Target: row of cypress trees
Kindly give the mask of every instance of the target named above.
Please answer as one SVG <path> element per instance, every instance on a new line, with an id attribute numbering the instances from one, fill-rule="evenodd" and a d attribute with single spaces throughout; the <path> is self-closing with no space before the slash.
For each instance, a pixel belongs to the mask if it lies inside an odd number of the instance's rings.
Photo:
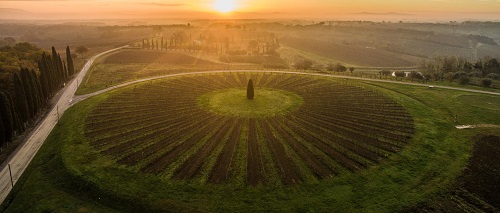
<path id="1" fill-rule="evenodd" d="M 0 147 L 7 143 L 12 141 L 16 136 L 24 132 L 27 126 L 34 121 L 36 117 L 42 110 L 46 106 L 48 102 L 74 73 L 74 66 L 69 47 L 66 48 L 66 62 L 63 61 L 53 46 L 52 53 L 43 53 L 41 58 L 38 62 L 38 71 L 26 68 L 20 68 L 20 71 L 12 74 L 12 91 L 0 91 Z"/>

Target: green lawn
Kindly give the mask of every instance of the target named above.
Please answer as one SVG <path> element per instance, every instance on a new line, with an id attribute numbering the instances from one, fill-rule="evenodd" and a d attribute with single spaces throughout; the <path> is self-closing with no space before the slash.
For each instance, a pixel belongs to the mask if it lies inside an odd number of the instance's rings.
<path id="1" fill-rule="evenodd" d="M 380 164 L 356 173 L 349 173 L 323 180 L 318 183 L 292 186 L 264 186 L 250 187 L 238 185 L 210 185 L 178 181 L 168 181 L 153 175 L 138 174 L 130 168 L 116 165 L 112 159 L 99 154 L 88 144 L 84 135 L 85 118 L 92 109 L 111 95 L 125 91 L 127 88 L 94 97 L 77 104 L 68 110 L 40 150 L 4 204 L 0 208 L 1 212 L 38 212 L 42 211 L 71 212 L 148 211 L 173 211 L 186 212 L 203 211 L 232 212 L 236 211 L 253 212 L 269 211 L 304 212 L 310 211 L 331 212 L 390 212 L 401 211 L 431 199 L 448 190 L 465 167 L 472 149 L 472 136 L 485 131 L 500 133 L 500 129 L 481 129 L 457 130 L 453 121 L 454 115 L 458 115 L 457 124 L 500 124 L 500 111 L 494 108 L 479 106 L 475 103 L 479 99 L 487 99 L 497 104 L 500 97 L 474 94 L 441 89 L 430 90 L 426 88 L 382 83 L 361 83 L 348 80 L 343 81 L 370 88 L 394 99 L 407 108 L 413 117 L 416 131 L 412 140 L 401 152 L 392 156 Z"/>
<path id="2" fill-rule="evenodd" d="M 226 89 L 228 90 L 217 91 L 206 94 L 199 98 L 198 103 L 200 106 L 218 114 L 242 117 L 266 117 L 280 115 L 292 110 L 297 109 L 303 102 L 303 98 L 293 93 L 281 90 L 259 89 L 255 91 L 255 98 L 252 100 L 247 100 L 245 89 Z"/>

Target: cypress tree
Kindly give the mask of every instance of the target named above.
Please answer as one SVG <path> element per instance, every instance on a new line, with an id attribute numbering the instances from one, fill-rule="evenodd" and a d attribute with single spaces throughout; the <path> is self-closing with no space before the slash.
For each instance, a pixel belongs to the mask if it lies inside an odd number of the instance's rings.
<path id="1" fill-rule="evenodd" d="M 247 99 L 252 100 L 254 97 L 254 90 L 253 83 L 252 79 L 249 79 L 247 87 Z"/>
<path id="2" fill-rule="evenodd" d="M 54 85 L 55 89 L 53 92 L 57 91 L 59 88 L 63 80 L 62 81 L 62 76 L 63 70 L 62 72 L 62 67 L 59 66 L 59 60 L 57 52 L 53 46 L 52 48 L 51 63 L 52 65 L 51 70 L 52 68 L 55 79 L 55 83 Z"/>
<path id="3" fill-rule="evenodd" d="M 27 104 L 27 99 L 25 95 L 27 93 L 24 91 L 24 87 L 20 78 L 18 74 L 14 72 L 13 79 L 15 99 L 15 107 L 18 117 L 19 115 L 20 120 L 22 124 L 24 130 L 24 123 L 25 123 L 29 120 L 30 116 L 30 111 Z"/>
<path id="4" fill-rule="evenodd" d="M 62 85 L 67 79 L 67 74 L 65 69 L 64 68 L 63 64 L 64 64 L 61 57 L 59 53 L 58 52 L 56 59 L 57 59 L 56 62 L 57 64 L 60 77 L 60 85 Z"/>
<path id="5" fill-rule="evenodd" d="M 38 107 L 35 100 L 36 100 L 35 91 L 31 82 L 28 69 L 24 68 L 22 68 L 20 72 L 20 76 L 23 86 L 28 107 L 30 112 L 29 117 L 30 118 L 31 118 L 36 114 L 37 108 Z"/>
<path id="6" fill-rule="evenodd" d="M 54 60 L 52 56 L 47 55 L 46 59 L 47 71 L 49 74 L 49 81 L 51 96 L 52 96 L 55 91 L 56 91 L 58 82 L 58 77 L 55 66 L 54 65 Z"/>
<path id="7" fill-rule="evenodd" d="M 52 48 L 52 52 L 51 59 L 52 57 L 51 63 L 52 61 L 52 67 L 54 70 L 56 75 L 57 81 L 56 80 L 56 85 L 60 83 L 61 81 L 60 79 L 62 71 L 59 68 L 58 61 L 57 52 L 54 47 L 53 45 Z"/>
<path id="8" fill-rule="evenodd" d="M 10 105 L 10 111 L 12 115 L 13 124 L 13 128 L 15 132 L 19 133 L 24 131 L 24 126 L 17 111 L 15 107 L 15 103 L 13 98 L 12 97 L 9 93 L 5 93 L 9 101 Z"/>
<path id="9" fill-rule="evenodd" d="M 34 85 L 37 91 L 37 99 L 40 108 L 43 107 L 45 98 L 43 93 L 41 84 L 40 79 L 40 77 L 36 74 L 35 70 L 31 70 L 30 74 L 33 81 L 33 85 Z"/>
<path id="10" fill-rule="evenodd" d="M 5 93 L 1 92 L 0 93 L 0 116 L 2 117 L 2 121 L 5 132 L 6 141 L 8 142 L 12 140 L 14 132 L 14 122 L 11 110 L 11 105 L 9 101 L 9 99 Z"/>
<path id="11" fill-rule="evenodd" d="M 69 46 L 67 46 L 66 51 L 67 62 L 68 74 L 70 77 L 74 75 L 75 73 L 74 69 L 74 65 L 70 50 Z"/>
<path id="12" fill-rule="evenodd" d="M 46 69 L 44 63 L 45 57 L 43 54 L 41 61 L 38 62 L 38 66 L 40 73 L 39 78 L 43 94 L 44 100 L 43 98 L 44 104 L 50 96 L 50 87 L 48 83 L 48 73 Z"/>
<path id="13" fill-rule="evenodd" d="M 2 147 L 5 143 L 6 145 L 7 139 L 6 132 L 4 128 L 3 119 L 3 118 L 0 113 L 0 147 Z"/>
<path id="14" fill-rule="evenodd" d="M 68 80 L 68 75 L 69 77 L 68 73 L 68 70 L 66 64 L 67 63 L 63 63 L 63 68 L 65 76 L 65 81 Z"/>
<path id="15" fill-rule="evenodd" d="M 161 39 L 161 48 L 159 49 L 163 50 L 164 45 L 164 41 L 162 36 Z"/>
<path id="16" fill-rule="evenodd" d="M 32 88 L 33 95 L 32 93 L 32 95 L 35 107 L 35 114 L 37 114 L 39 112 L 42 105 L 41 98 L 40 90 L 39 86 L 36 81 L 36 74 L 32 74 L 34 73 L 34 70 L 28 70 L 26 71 L 28 79 Z"/>

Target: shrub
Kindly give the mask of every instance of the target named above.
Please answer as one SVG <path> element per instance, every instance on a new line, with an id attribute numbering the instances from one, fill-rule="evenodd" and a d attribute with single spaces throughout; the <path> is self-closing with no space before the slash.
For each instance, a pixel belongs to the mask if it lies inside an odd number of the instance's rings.
<path id="1" fill-rule="evenodd" d="M 470 82 L 470 78 L 465 76 L 461 76 L 459 79 L 459 83 L 463 85 L 465 85 L 469 83 Z"/>
<path id="2" fill-rule="evenodd" d="M 500 80 L 500 75 L 495 73 L 491 73 L 487 75 L 486 78 L 497 80 Z"/>
<path id="3" fill-rule="evenodd" d="M 492 83 L 492 80 L 488 78 L 483 78 L 481 81 L 481 85 L 484 87 L 490 87 Z"/>
<path id="4" fill-rule="evenodd" d="M 483 75 L 481 71 L 473 71 L 469 73 L 468 76 L 471 77 L 482 77 Z"/>
<path id="5" fill-rule="evenodd" d="M 412 78 L 419 79 L 421 79 L 419 80 L 424 79 L 424 77 L 421 73 L 413 71 L 410 73 L 410 77 Z"/>
<path id="6" fill-rule="evenodd" d="M 387 70 L 383 70 L 379 72 L 381 75 L 386 76 L 391 75 L 391 71 Z"/>
<path id="7" fill-rule="evenodd" d="M 314 63 L 310 61 L 305 59 L 304 59 L 297 61 L 295 65 L 296 69 L 302 70 L 306 70 L 311 68 L 313 64 Z"/>
<path id="8" fill-rule="evenodd" d="M 406 76 L 405 72 L 401 71 L 395 71 L 394 74 L 396 77 L 405 77 Z"/>

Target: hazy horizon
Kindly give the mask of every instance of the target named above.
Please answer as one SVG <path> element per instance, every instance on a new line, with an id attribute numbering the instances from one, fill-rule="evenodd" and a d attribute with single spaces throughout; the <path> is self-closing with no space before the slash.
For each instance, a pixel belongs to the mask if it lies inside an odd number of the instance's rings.
<path id="1" fill-rule="evenodd" d="M 160 1 L 110 0 L 82 0 L 78 1 L 70 0 L 60 0 L 56 1 L 38 0 L 23 1 L 11 0 L 9 1 L 0 1 L 0 20 L 89 20 L 124 19 L 173 19 L 177 18 L 188 19 L 284 19 L 295 18 L 347 20 L 352 19 L 376 20 L 431 21 L 465 21 L 469 20 L 488 21 L 500 21 L 500 0 L 429 0 L 414 2 L 408 0 L 376 2 L 364 0 L 348 1 L 344 0 L 330 1 L 326 0 L 296 1 L 291 2 L 282 0 L 275 1 L 221 0 Z"/>

